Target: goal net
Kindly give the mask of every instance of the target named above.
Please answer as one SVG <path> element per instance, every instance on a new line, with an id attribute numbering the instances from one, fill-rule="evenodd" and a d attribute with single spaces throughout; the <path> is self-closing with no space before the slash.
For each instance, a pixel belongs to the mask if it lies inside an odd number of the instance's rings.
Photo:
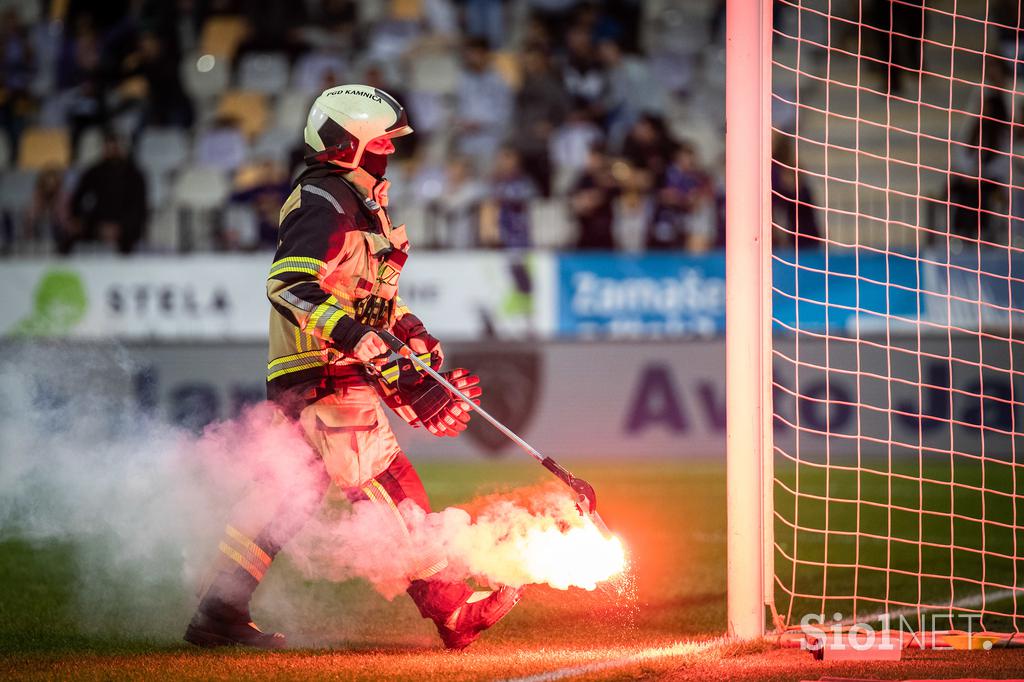
<path id="1" fill-rule="evenodd" d="M 771 388 L 763 441 L 766 506 L 760 541 L 765 544 L 762 613 L 770 630 L 795 629 L 808 614 L 833 623 L 906 624 L 916 630 L 1019 631 L 1024 624 L 1024 451 L 1018 455 L 1024 359 L 1024 138 L 1019 4 L 994 0 L 777 0 L 761 30 L 770 33 L 770 86 L 762 119 L 769 155 L 762 220 L 770 225 L 770 314 L 765 313 L 766 370 L 762 378 Z"/>

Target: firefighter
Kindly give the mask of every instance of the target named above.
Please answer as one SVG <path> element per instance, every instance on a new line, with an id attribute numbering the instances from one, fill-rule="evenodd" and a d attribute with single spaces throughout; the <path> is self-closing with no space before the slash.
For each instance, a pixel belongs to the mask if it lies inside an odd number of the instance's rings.
<path id="1" fill-rule="evenodd" d="M 429 512 L 425 489 L 390 428 L 381 400 L 412 424 L 427 428 L 436 436 L 458 436 L 469 421 L 469 407 L 403 360 L 386 363 L 388 350 L 376 330 L 388 330 L 439 369 L 444 359 L 442 346 L 398 297 L 399 279 L 410 249 L 405 227 L 392 225 L 388 212 L 388 182 L 384 177 L 394 138 L 412 133 L 404 108 L 386 92 L 366 85 L 342 85 L 325 90 L 312 105 L 305 129 L 306 165 L 280 212 L 278 248 L 267 281 L 267 294 L 272 304 L 267 375 L 268 398 L 280 407 L 281 418 L 296 421 L 315 454 L 299 468 L 308 473 L 300 490 L 274 491 L 260 486 L 238 505 L 220 543 L 220 555 L 184 639 L 200 646 L 239 645 L 281 649 L 287 642 L 281 633 L 264 633 L 251 621 L 249 601 L 275 556 L 319 505 L 330 482 L 343 489 L 354 503 L 379 505 L 406 531 L 399 505 L 408 500 Z M 433 621 L 446 648 L 462 649 L 509 612 L 519 599 L 520 590 L 508 587 L 476 592 L 464 582 L 450 582 L 438 576 L 448 564 L 441 551 L 420 556 L 408 567 L 409 593 L 423 617 Z M 445 376 L 472 399 L 482 394 L 477 376 L 458 368 Z"/>

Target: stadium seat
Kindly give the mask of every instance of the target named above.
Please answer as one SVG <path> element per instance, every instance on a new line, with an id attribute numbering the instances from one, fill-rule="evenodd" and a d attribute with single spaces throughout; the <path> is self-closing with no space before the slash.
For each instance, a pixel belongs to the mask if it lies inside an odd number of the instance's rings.
<path id="1" fill-rule="evenodd" d="M 90 127 L 84 131 L 78 140 L 75 157 L 75 162 L 78 167 L 86 167 L 92 165 L 102 157 L 104 142 L 102 131 L 97 127 Z"/>
<path id="2" fill-rule="evenodd" d="M 21 138 L 18 163 L 19 168 L 30 170 L 40 170 L 49 166 L 67 167 L 71 159 L 70 141 L 67 130 L 59 128 L 28 128 Z"/>
<path id="3" fill-rule="evenodd" d="M 302 141 L 302 128 L 281 128 L 275 127 L 265 132 L 256 139 L 249 149 L 249 158 L 255 160 L 266 159 L 281 163 L 287 163 L 292 148 L 299 145 Z"/>
<path id="4" fill-rule="evenodd" d="M 532 244 L 539 248 L 552 248 L 557 249 L 571 246 L 575 236 L 575 225 L 569 218 L 566 202 L 561 199 L 546 199 L 533 201 L 530 206 L 531 240 Z"/>
<path id="5" fill-rule="evenodd" d="M 147 227 L 147 233 L 146 244 L 149 251 L 161 253 L 173 253 L 179 251 L 181 246 L 178 222 L 179 212 L 176 206 L 170 205 L 164 205 L 151 211 Z"/>
<path id="6" fill-rule="evenodd" d="M 271 94 L 276 94 L 287 87 L 289 78 L 289 66 L 287 57 L 283 54 L 271 52 L 248 53 L 241 59 L 238 69 L 238 85 L 240 89 Z"/>
<path id="7" fill-rule="evenodd" d="M 325 83 L 337 84 L 347 81 L 345 77 L 348 71 L 347 64 L 343 57 L 337 54 L 321 52 L 313 52 L 301 56 L 297 61 L 292 71 L 291 84 L 292 88 L 309 94 L 318 93 L 325 89 Z"/>
<path id="8" fill-rule="evenodd" d="M 20 213 L 26 210 L 32 201 L 36 182 L 37 172 L 33 170 L 11 170 L 0 175 L 0 208 L 5 212 Z"/>
<path id="9" fill-rule="evenodd" d="M 234 90 L 224 93 L 219 102 L 216 113 L 217 117 L 227 117 L 235 119 L 239 127 L 248 138 L 252 139 L 264 130 L 268 122 L 268 109 L 265 94 L 260 92 Z"/>
<path id="10" fill-rule="evenodd" d="M 196 166 L 182 172 L 175 183 L 172 202 L 176 214 L 177 226 L 177 244 L 180 250 L 189 251 L 200 251 L 213 249 L 213 235 L 218 223 L 218 217 L 221 213 L 230 191 L 230 186 L 225 173 L 219 169 Z"/>
<path id="11" fill-rule="evenodd" d="M 419 92 L 438 94 L 454 94 L 458 88 L 460 68 L 457 56 L 452 50 L 423 50 L 417 54 L 417 58 L 411 62 L 411 90 Z"/>
<path id="12" fill-rule="evenodd" d="M 227 15 L 209 17 L 203 25 L 200 40 L 200 54 L 207 54 L 219 59 L 230 60 L 235 54 L 239 45 L 248 33 L 248 25 L 244 17 Z"/>
<path id="13" fill-rule="evenodd" d="M 388 14 L 390 19 L 394 21 L 403 21 L 418 22 L 423 19 L 424 9 L 422 0 L 390 0 Z"/>
<path id="14" fill-rule="evenodd" d="M 146 172 L 146 186 L 148 203 L 151 210 L 156 210 L 167 205 L 171 197 L 172 183 L 169 174 L 157 172 Z"/>
<path id="15" fill-rule="evenodd" d="M 226 199 L 230 190 L 229 184 L 225 173 L 219 169 L 200 166 L 194 166 L 183 171 L 176 180 L 173 193 L 173 201 L 177 206 L 198 210 L 208 210 L 220 208 Z"/>
<path id="16" fill-rule="evenodd" d="M 149 172 L 161 174 L 177 170 L 188 160 L 189 148 L 189 136 L 185 131 L 175 128 L 147 128 L 141 134 L 137 144 L 136 159 L 140 166 Z"/>
<path id="17" fill-rule="evenodd" d="M 230 76 L 230 64 L 227 58 L 208 56 L 197 52 L 185 56 L 180 65 L 180 75 L 186 92 L 202 106 L 206 102 L 218 97 L 228 88 Z"/>
<path id="18" fill-rule="evenodd" d="M 231 126 L 224 126 L 211 128 L 199 134 L 196 139 L 193 155 L 195 162 L 199 165 L 226 171 L 231 171 L 239 167 L 247 159 L 248 147 L 242 132 L 238 128 Z"/>
<path id="19" fill-rule="evenodd" d="M 278 97 L 274 115 L 274 127 L 283 130 L 300 130 L 304 127 L 313 99 L 310 94 L 302 91 L 288 91 Z"/>

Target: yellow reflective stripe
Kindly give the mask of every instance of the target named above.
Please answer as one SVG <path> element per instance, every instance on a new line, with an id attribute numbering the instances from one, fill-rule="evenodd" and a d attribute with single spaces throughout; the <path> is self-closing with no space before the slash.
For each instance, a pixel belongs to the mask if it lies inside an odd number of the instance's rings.
<path id="1" fill-rule="evenodd" d="M 288 272 L 294 272 L 311 275 L 317 277 L 321 274 L 321 270 L 310 267 L 288 266 L 290 267 L 284 267 L 271 271 L 267 279 L 272 279 L 278 275 Z"/>
<path id="2" fill-rule="evenodd" d="M 240 546 L 247 550 L 252 557 L 254 557 L 269 567 L 272 561 L 271 557 L 253 540 L 243 534 L 231 525 L 227 525 L 225 529 L 226 534 L 232 539 L 239 543 Z"/>
<path id="3" fill-rule="evenodd" d="M 323 337 L 330 337 L 335 327 L 342 317 L 346 315 L 345 311 L 342 309 L 338 309 L 325 323 L 323 326 Z"/>
<path id="4" fill-rule="evenodd" d="M 305 357 L 310 357 L 320 355 L 322 351 L 316 350 L 312 351 L 301 352 L 277 358 L 272 361 L 268 364 L 268 370 L 283 363 Z"/>
<path id="5" fill-rule="evenodd" d="M 336 309 L 337 300 L 334 296 L 330 296 L 325 302 L 317 306 L 306 321 L 304 328 L 307 329 L 316 329 L 316 328 L 321 317 L 330 310 Z"/>
<path id="6" fill-rule="evenodd" d="M 267 379 L 269 381 L 286 374 L 292 373 L 306 369 L 321 367 L 327 364 L 324 360 L 320 362 L 313 362 L 279 370 L 275 372 L 268 374 Z"/>
<path id="7" fill-rule="evenodd" d="M 278 269 L 287 265 L 294 266 L 298 266 L 322 270 L 326 268 L 326 263 L 318 259 L 307 257 L 290 256 L 280 259 L 272 264 L 270 269 L 271 273 Z"/>
<path id="8" fill-rule="evenodd" d="M 257 565 L 246 558 L 223 541 L 219 543 L 219 550 L 234 561 L 253 576 L 257 581 L 261 581 L 265 573 L 265 569 L 262 569 Z"/>

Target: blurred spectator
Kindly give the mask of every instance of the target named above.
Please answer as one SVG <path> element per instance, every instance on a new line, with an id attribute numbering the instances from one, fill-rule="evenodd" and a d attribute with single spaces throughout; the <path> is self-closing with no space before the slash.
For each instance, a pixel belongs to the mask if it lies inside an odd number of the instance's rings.
<path id="1" fill-rule="evenodd" d="M 194 118 L 193 106 L 183 87 L 179 73 L 179 56 L 165 45 L 163 38 L 151 31 L 141 33 L 136 51 L 125 60 L 122 78 L 141 76 L 146 82 L 146 95 L 140 120 L 140 126 L 176 127 L 187 128 L 192 126 Z"/>
<path id="2" fill-rule="evenodd" d="M 239 167 L 245 160 L 247 152 L 247 146 L 245 138 L 234 119 L 230 117 L 220 117 L 214 121 L 212 126 L 199 135 L 196 145 L 195 158 L 198 164 L 224 170 L 233 170 Z"/>
<path id="3" fill-rule="evenodd" d="M 569 196 L 570 209 L 577 223 L 578 231 L 576 247 L 580 249 L 595 249 L 612 250 L 615 245 L 613 233 L 614 213 L 614 205 L 620 187 L 611 172 L 610 162 L 604 150 L 596 144 L 591 150 L 586 168 L 575 184 Z"/>
<path id="4" fill-rule="evenodd" d="M 58 239 L 58 252 L 68 255 L 78 241 L 99 242 L 113 246 L 122 254 L 130 253 L 142 237 L 147 208 L 146 183 L 142 173 L 131 158 L 126 155 L 119 139 L 114 135 L 108 133 L 104 141 L 104 151 L 102 160 L 85 170 L 72 195 L 70 206 L 71 219 L 66 230 Z"/>
<path id="5" fill-rule="evenodd" d="M 561 82 L 552 71 L 548 57 L 544 52 L 534 49 L 524 53 L 522 60 L 524 81 L 528 86 L 521 88 L 515 99 L 515 128 L 511 141 L 521 155 L 525 168 L 543 195 L 551 196 L 552 174 L 550 143 L 553 132 L 565 119 L 567 112 L 566 93 Z"/>
<path id="6" fill-rule="evenodd" d="M 773 141 L 771 176 L 772 198 L 773 244 L 780 246 L 792 246 L 796 248 L 815 249 L 820 247 L 820 233 L 817 221 L 817 211 L 814 199 L 796 163 L 796 156 L 793 143 L 790 137 L 778 132 Z"/>
<path id="7" fill-rule="evenodd" d="M 511 117 L 512 95 L 504 79 L 490 64 L 490 54 L 484 41 L 477 39 L 468 41 L 463 52 L 464 67 L 460 76 L 457 95 L 454 127 L 456 138 L 456 149 L 460 154 L 475 158 L 479 170 L 489 169 L 500 144 L 506 133 Z"/>
<path id="8" fill-rule="evenodd" d="M 55 243 L 59 236 L 64 234 L 67 229 L 68 212 L 67 198 L 64 188 L 64 172 L 58 168 L 46 168 L 37 176 L 32 199 L 27 211 L 24 237 L 29 240 L 41 243 Z"/>
<path id="9" fill-rule="evenodd" d="M 596 123 L 604 123 L 607 101 L 610 85 L 608 75 L 598 57 L 589 31 L 585 26 L 577 25 L 571 28 L 566 35 L 566 52 L 561 69 L 562 80 L 573 106 L 586 112 L 589 118 Z"/>
<path id="10" fill-rule="evenodd" d="M 20 137 L 32 108 L 32 99 L 30 93 L 30 87 L 35 71 L 35 56 L 26 28 L 21 23 L 16 9 L 9 8 L 0 13 L 0 86 L 0 123 L 7 138 L 11 156 L 17 158 Z"/>
<path id="11" fill-rule="evenodd" d="M 650 171 L 656 182 L 660 183 L 674 149 L 675 143 L 668 131 L 663 119 L 656 115 L 647 113 L 640 116 L 624 140 L 621 152 L 623 157 L 633 165 L 645 168 Z"/>
<path id="12" fill-rule="evenodd" d="M 464 0 L 464 11 L 466 30 L 470 38 L 484 39 L 492 49 L 499 49 L 504 46 L 506 33 L 504 11 L 505 0 Z"/>
<path id="13" fill-rule="evenodd" d="M 607 112 L 607 126 L 610 144 L 615 149 L 619 149 L 628 132 L 644 112 L 663 116 L 667 106 L 666 94 L 653 76 L 647 63 L 644 59 L 624 54 L 621 46 L 613 40 L 606 40 L 599 44 L 599 55 L 607 71 L 609 84 L 606 106 Z"/>
<path id="14" fill-rule="evenodd" d="M 654 182 L 651 172 L 645 168 L 633 166 L 623 160 L 613 164 L 613 174 L 619 183 L 620 191 L 618 199 L 615 203 L 613 231 L 617 247 L 628 252 L 640 252 L 645 251 L 649 227 L 654 217 L 655 202 L 651 194 Z"/>
<path id="15" fill-rule="evenodd" d="M 226 225 L 219 237 L 220 247 L 226 250 L 233 250 L 253 248 L 276 249 L 278 241 L 279 212 L 291 189 L 287 171 L 280 165 L 270 160 L 260 160 L 240 170 L 235 183 L 235 190 L 229 199 L 229 206 L 236 205 L 251 207 L 253 224 L 249 226 Z M 245 234 L 248 229 L 252 229 L 252 234 Z"/>
<path id="16" fill-rule="evenodd" d="M 590 149 L 595 145 L 603 142 L 603 133 L 590 119 L 584 110 L 574 109 L 570 110 L 567 121 L 555 131 L 550 142 L 550 157 L 556 169 L 553 189 L 556 194 L 564 193 L 586 165 Z"/>
<path id="17" fill-rule="evenodd" d="M 469 160 L 463 157 L 456 156 L 450 161 L 447 167 L 443 190 L 430 207 L 442 234 L 440 242 L 447 248 L 462 249 L 479 247 L 480 242 L 480 216 L 481 206 L 487 194 L 487 186 L 477 177 Z"/>
<path id="18" fill-rule="evenodd" d="M 496 160 L 489 200 L 485 204 L 483 215 L 483 229 L 489 242 L 504 248 L 528 248 L 531 244 L 530 206 L 532 201 L 539 195 L 530 177 L 523 171 L 521 158 L 515 150 L 509 147 L 502 147 Z"/>
<path id="19" fill-rule="evenodd" d="M 864 12 L 864 23 L 869 30 L 865 32 L 865 41 L 868 46 L 867 52 L 872 58 L 866 63 L 878 72 L 891 94 L 901 93 L 905 81 L 910 82 L 916 90 L 923 51 L 922 37 L 926 27 L 922 0 L 874 0 L 866 5 Z"/>
<path id="20" fill-rule="evenodd" d="M 672 162 L 665 172 L 664 182 L 658 191 L 655 214 L 648 240 L 648 246 L 653 249 L 685 249 L 691 252 L 703 252 L 710 248 L 714 240 L 715 220 L 712 184 L 710 178 L 698 165 L 695 147 L 687 141 L 677 145 Z"/>
<path id="21" fill-rule="evenodd" d="M 66 115 L 70 129 L 72 149 L 76 149 L 79 137 L 86 128 L 94 125 L 104 126 L 107 121 L 106 83 L 102 71 L 102 57 L 100 39 L 88 15 L 81 15 L 74 30 L 74 36 L 64 44 L 58 67 L 58 87 L 62 88 Z"/>
<path id="22" fill-rule="evenodd" d="M 973 114 L 961 136 L 962 143 L 955 147 L 949 189 L 952 231 L 967 238 L 1003 243 L 1007 229 L 1005 216 L 1009 211 L 1010 147 L 1013 131 L 1013 84 L 1003 59 L 989 57 L 984 63 L 984 83 L 967 109 Z"/>

